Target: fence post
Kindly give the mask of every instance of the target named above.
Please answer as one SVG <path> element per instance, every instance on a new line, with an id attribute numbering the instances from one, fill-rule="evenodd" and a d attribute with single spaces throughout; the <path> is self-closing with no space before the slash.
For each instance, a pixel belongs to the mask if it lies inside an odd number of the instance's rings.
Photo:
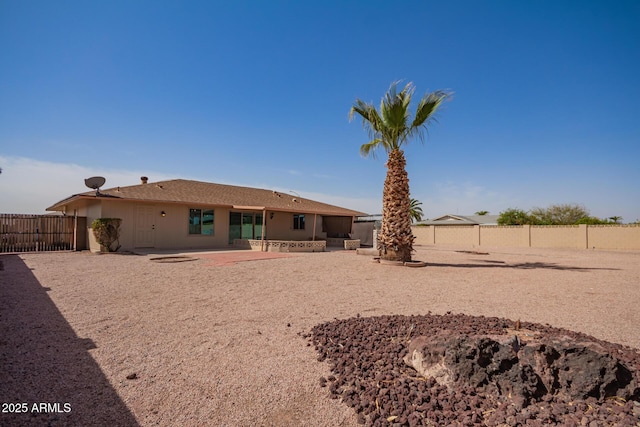
<path id="1" fill-rule="evenodd" d="M 522 230 L 523 234 L 522 235 L 522 243 L 524 247 L 531 247 L 531 226 L 528 224 L 524 224 Z"/>
<path id="2" fill-rule="evenodd" d="M 475 247 L 479 247 L 481 245 L 480 226 L 481 225 L 474 225 L 474 245 Z"/>
<path id="3" fill-rule="evenodd" d="M 583 249 L 587 249 L 589 248 L 588 239 L 588 225 L 586 224 L 579 224 L 579 233 L 578 240 L 577 245 L 578 243 L 578 248 Z"/>
<path id="4" fill-rule="evenodd" d="M 77 230 L 78 224 L 77 213 L 76 215 L 74 211 L 73 231 L 72 244 L 71 250 L 76 251 L 77 249 Z"/>

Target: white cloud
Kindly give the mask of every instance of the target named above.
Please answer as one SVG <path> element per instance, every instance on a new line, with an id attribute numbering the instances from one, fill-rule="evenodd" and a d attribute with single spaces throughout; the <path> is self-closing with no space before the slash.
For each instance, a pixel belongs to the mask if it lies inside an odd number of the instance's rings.
<path id="1" fill-rule="evenodd" d="M 482 210 L 488 211 L 492 214 L 497 214 L 511 205 L 507 196 L 501 193 L 484 187 L 471 182 L 456 182 L 449 181 L 445 182 L 438 182 L 422 191 L 412 193 L 411 197 L 417 199 L 421 202 L 425 217 L 432 218 L 447 214 L 452 214 L 469 215 Z"/>
<path id="2" fill-rule="evenodd" d="M 0 175 L 0 213 L 45 213 L 47 207 L 74 194 L 90 191 L 84 184 L 84 179 L 93 176 L 102 176 L 106 178 L 104 189 L 139 184 L 141 176 L 148 176 L 151 182 L 180 178 L 203 180 L 197 177 L 170 176 L 156 171 L 132 171 L 116 169 L 86 167 L 74 164 L 49 162 L 29 158 L 0 156 L 0 167 L 3 171 Z M 356 198 L 274 187 L 266 184 L 254 185 L 247 183 L 229 182 L 225 180 L 217 180 L 216 182 L 232 185 L 247 186 L 272 189 L 293 195 L 292 190 L 301 197 L 368 213 L 381 213 L 381 201 L 376 199 Z"/>
<path id="3" fill-rule="evenodd" d="M 320 202 L 329 204 L 370 214 L 378 214 L 382 212 L 382 203 L 381 199 L 361 198 L 348 197 L 315 192 L 309 192 L 302 190 L 294 190 L 275 187 L 274 190 L 285 194 L 289 194 L 293 196 L 298 195 L 302 197 Z"/>
<path id="4" fill-rule="evenodd" d="M 46 208 L 61 200 L 74 194 L 89 191 L 84 184 L 84 179 L 93 176 L 104 176 L 107 181 L 103 188 L 132 185 L 140 183 L 140 176 L 146 175 L 153 181 L 176 178 L 174 175 L 170 177 L 157 172 L 143 171 L 127 171 L 115 169 L 85 167 L 74 164 L 57 163 L 21 157 L 10 157 L 0 156 L 0 167 L 3 171 L 0 175 L 0 213 L 44 213 Z"/>

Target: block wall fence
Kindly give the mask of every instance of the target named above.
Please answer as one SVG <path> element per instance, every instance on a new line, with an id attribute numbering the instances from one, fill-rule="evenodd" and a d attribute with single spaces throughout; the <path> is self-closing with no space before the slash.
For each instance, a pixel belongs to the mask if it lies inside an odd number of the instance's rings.
<path id="1" fill-rule="evenodd" d="M 628 250 L 640 250 L 640 225 L 636 224 L 626 225 L 582 225 L 564 226 L 482 226 L 478 225 L 460 226 L 433 225 L 427 226 L 413 226 L 412 230 L 415 237 L 414 245 L 455 245 L 479 247 L 521 247 L 544 248 L 601 249 Z"/>

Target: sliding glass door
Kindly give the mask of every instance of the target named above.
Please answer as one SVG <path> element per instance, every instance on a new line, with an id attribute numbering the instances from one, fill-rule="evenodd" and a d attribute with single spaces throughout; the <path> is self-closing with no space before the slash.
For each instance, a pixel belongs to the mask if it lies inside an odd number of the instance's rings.
<path id="1" fill-rule="evenodd" d="M 254 239 L 253 226 L 254 215 L 251 213 L 242 213 L 242 239 Z"/>
<path id="2" fill-rule="evenodd" d="M 263 213 L 257 213 L 255 214 L 254 227 L 254 238 L 257 239 L 261 239 L 262 237 Z"/>
<path id="3" fill-rule="evenodd" d="M 229 229 L 229 243 L 232 244 L 234 239 L 262 239 L 262 229 L 263 215 L 262 213 L 242 212 L 230 212 Z"/>

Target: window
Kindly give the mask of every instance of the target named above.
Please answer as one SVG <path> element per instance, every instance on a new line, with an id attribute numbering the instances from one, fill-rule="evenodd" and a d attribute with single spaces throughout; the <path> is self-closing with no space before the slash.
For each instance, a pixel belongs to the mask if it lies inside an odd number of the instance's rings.
<path id="1" fill-rule="evenodd" d="M 303 214 L 294 214 L 293 217 L 293 227 L 294 229 L 303 230 L 305 229 L 305 215 Z"/>
<path id="2" fill-rule="evenodd" d="M 194 235 L 214 235 L 214 210 L 190 209 L 189 212 L 189 234 Z"/>

